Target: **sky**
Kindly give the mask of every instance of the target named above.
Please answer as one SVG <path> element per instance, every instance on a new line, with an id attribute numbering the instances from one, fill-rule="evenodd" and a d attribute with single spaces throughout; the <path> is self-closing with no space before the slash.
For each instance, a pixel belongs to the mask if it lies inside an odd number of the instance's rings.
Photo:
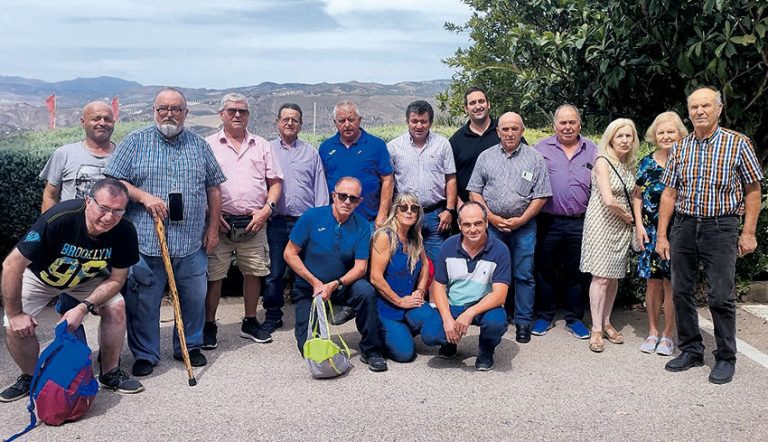
<path id="1" fill-rule="evenodd" d="M 79 77 L 114 76 L 148 85 L 172 85 L 186 87 L 224 88 L 257 84 L 265 81 L 309 83 L 359 81 L 389 84 L 403 81 L 451 78 L 452 72 L 441 60 L 454 54 L 458 47 L 469 47 L 469 35 L 445 31 L 444 22 L 464 24 L 471 15 L 469 7 L 460 0 L 229 0 L 128 0 L 106 1 L 62 0 L 3 0 L 0 19 L 0 74 L 55 81 Z"/>

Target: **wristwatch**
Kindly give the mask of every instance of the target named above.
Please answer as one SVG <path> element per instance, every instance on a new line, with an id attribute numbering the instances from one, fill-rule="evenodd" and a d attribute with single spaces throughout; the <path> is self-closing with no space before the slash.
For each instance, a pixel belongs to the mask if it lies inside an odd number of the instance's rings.
<path id="1" fill-rule="evenodd" d="M 268 201 L 267 204 L 273 212 L 276 210 L 276 204 L 274 202 Z"/>
<path id="2" fill-rule="evenodd" d="M 453 219 L 457 219 L 457 210 L 453 208 L 450 209 L 446 208 L 446 209 L 451 215 Z"/>
<path id="3" fill-rule="evenodd" d="M 92 303 L 86 300 L 82 300 L 81 303 L 86 305 L 87 309 L 87 311 L 94 315 L 96 314 L 95 309 L 95 305 Z"/>
<path id="4" fill-rule="evenodd" d="M 338 286 L 337 290 L 340 290 L 344 288 L 344 285 L 340 277 L 335 281 L 337 282 L 339 286 Z"/>

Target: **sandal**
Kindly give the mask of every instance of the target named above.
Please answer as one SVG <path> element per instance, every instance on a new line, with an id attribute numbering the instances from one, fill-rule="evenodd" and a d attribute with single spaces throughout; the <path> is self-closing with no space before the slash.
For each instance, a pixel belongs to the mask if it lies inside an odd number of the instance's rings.
<path id="1" fill-rule="evenodd" d="M 656 350 L 656 354 L 664 356 L 671 356 L 674 352 L 675 345 L 672 339 L 666 337 L 662 337 Z"/>
<path id="2" fill-rule="evenodd" d="M 609 324 L 605 326 L 604 325 L 602 333 L 604 337 L 608 339 L 608 341 L 614 344 L 624 344 L 624 336 L 611 325 Z"/>
<path id="3" fill-rule="evenodd" d="M 604 345 L 602 333 L 598 331 L 592 331 L 590 336 L 589 345 L 589 349 L 594 352 L 599 353 L 604 351 Z"/>
<path id="4" fill-rule="evenodd" d="M 644 342 L 640 347 L 640 351 L 644 353 L 653 353 L 656 351 L 659 340 L 658 336 L 653 335 L 649 335 Z"/>

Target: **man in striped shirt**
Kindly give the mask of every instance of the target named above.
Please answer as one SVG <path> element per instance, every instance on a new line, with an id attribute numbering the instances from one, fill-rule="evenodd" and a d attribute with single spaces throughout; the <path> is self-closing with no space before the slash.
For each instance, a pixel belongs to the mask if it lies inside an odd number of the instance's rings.
<path id="1" fill-rule="evenodd" d="M 736 351 L 736 329 L 734 287 L 736 258 L 753 252 L 756 247 L 755 230 L 761 202 L 760 181 L 764 178 L 750 140 L 745 135 L 719 126 L 718 121 L 723 108 L 721 92 L 708 88 L 699 88 L 688 96 L 689 117 L 695 127 L 693 132 L 673 146 L 662 181 L 666 186 L 661 199 L 656 250 L 663 259 L 672 259 L 672 282 L 677 321 L 680 355 L 666 364 L 666 370 L 676 372 L 703 365 L 704 346 L 699 328 L 695 300 L 695 290 L 700 262 L 709 284 L 708 302 L 714 325 L 716 342 L 715 365 L 710 374 L 709 381 L 716 384 L 723 384 L 731 381 L 735 371 Z M 742 231 L 739 235 L 740 213 L 744 214 Z M 667 231 L 674 213 L 671 232 Z"/>

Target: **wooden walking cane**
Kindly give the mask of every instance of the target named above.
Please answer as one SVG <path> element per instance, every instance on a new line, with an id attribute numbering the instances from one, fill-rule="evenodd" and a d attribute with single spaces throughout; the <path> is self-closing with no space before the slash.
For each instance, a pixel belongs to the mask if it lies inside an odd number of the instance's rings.
<path id="1" fill-rule="evenodd" d="M 167 245 L 164 225 L 162 220 L 158 217 L 155 217 L 155 228 L 160 245 L 163 260 L 167 276 L 174 313 L 175 324 L 179 338 L 182 356 L 187 371 L 189 386 L 195 386 L 197 383 L 192 368 L 187 348 L 183 321 L 181 313 L 178 291 L 176 285 Z"/>

